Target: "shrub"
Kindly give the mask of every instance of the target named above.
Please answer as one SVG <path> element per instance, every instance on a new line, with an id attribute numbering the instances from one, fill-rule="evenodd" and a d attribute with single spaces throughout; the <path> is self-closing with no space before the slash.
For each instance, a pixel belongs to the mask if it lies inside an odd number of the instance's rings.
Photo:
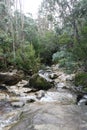
<path id="1" fill-rule="evenodd" d="M 52 57 L 52 61 L 54 62 L 58 62 L 58 61 L 66 56 L 66 52 L 64 51 L 61 51 L 54 53 Z"/>
<path id="2" fill-rule="evenodd" d="M 83 73 L 78 73 L 75 77 L 75 85 L 78 86 L 84 86 L 82 87 L 87 88 L 87 73 L 81 72 Z"/>
<path id="3" fill-rule="evenodd" d="M 41 59 L 41 61 L 42 63 L 50 65 L 52 62 L 52 57 L 53 53 L 55 53 L 59 48 L 59 47 L 58 43 L 57 38 L 54 32 L 45 32 L 45 34 L 41 36 L 40 35 L 39 44 L 39 52 Z"/>
<path id="4" fill-rule="evenodd" d="M 40 66 L 40 60 L 39 56 L 37 57 L 36 58 L 35 51 L 32 44 L 27 44 L 29 45 L 24 46 L 23 50 L 22 48 L 17 50 L 16 63 L 17 66 L 22 69 L 27 70 L 27 71 L 32 70 L 33 73 L 37 72 Z"/>
<path id="5" fill-rule="evenodd" d="M 64 67 L 67 73 L 71 73 L 77 68 L 77 64 L 74 60 L 72 56 L 72 53 L 65 50 L 64 50 L 57 52 L 53 54 L 53 62 L 55 63 L 59 63 L 60 67 Z"/>

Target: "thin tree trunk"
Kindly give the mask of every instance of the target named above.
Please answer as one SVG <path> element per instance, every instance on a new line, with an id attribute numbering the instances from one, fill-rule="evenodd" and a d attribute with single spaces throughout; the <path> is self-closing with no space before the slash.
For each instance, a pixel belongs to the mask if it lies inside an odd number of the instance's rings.
<path id="1" fill-rule="evenodd" d="M 74 16 L 72 13 L 72 10 L 69 4 L 68 5 L 68 1 L 67 4 L 70 14 L 72 14 L 71 18 L 72 16 L 71 21 L 73 27 L 74 37 L 75 37 L 77 42 L 80 44 L 80 38 L 78 29 L 75 17 Z M 73 2 L 71 0 L 71 4 L 73 4 Z M 74 6 L 75 5 L 73 5 L 73 6 Z"/>
<path id="2" fill-rule="evenodd" d="M 21 0 L 19 0 L 20 9 L 20 13 L 21 17 L 20 15 L 21 19 L 21 39 L 22 43 L 21 41 L 22 45 L 22 50 L 23 52 L 24 39 L 24 21 L 23 8 L 23 2 L 22 4 L 23 0 L 21 3 Z"/>
<path id="3" fill-rule="evenodd" d="M 73 26 L 74 33 L 74 37 L 75 37 L 77 42 L 80 44 L 80 38 L 78 29 L 76 24 L 76 20 L 73 20 L 72 24 Z"/>
<path id="4" fill-rule="evenodd" d="M 17 13 L 15 14 L 16 16 L 15 15 L 16 25 L 16 29 L 15 27 L 16 31 L 16 46 L 18 43 L 18 38 L 19 40 L 18 35 L 18 22 L 17 17 Z M 15 10 L 17 11 L 18 0 L 14 1 L 16 2 L 15 5 Z"/>
<path id="5" fill-rule="evenodd" d="M 11 21 L 11 30 L 13 43 L 13 57 L 15 61 L 16 56 L 15 51 L 15 47 L 14 34 L 13 23 Z"/>
<path id="6" fill-rule="evenodd" d="M 10 17 L 11 29 L 12 38 L 13 42 L 12 46 L 13 50 L 13 54 L 14 62 L 16 57 L 15 46 L 14 33 L 13 23 L 12 18 L 11 11 L 10 13 Z M 11 6 L 11 5 L 10 4 L 10 6 Z M 13 11 L 14 13 L 14 10 Z"/>

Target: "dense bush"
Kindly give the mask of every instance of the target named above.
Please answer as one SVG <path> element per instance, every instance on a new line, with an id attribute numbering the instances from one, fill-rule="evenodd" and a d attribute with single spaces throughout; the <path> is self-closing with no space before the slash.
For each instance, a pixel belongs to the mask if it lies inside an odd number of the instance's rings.
<path id="1" fill-rule="evenodd" d="M 87 92 L 87 73 L 83 72 L 82 73 L 78 73 L 75 77 L 75 85 L 78 86 L 82 86 L 84 91 L 85 89 Z"/>
<path id="2" fill-rule="evenodd" d="M 80 45 L 76 45 L 73 49 L 73 56 L 75 59 L 75 60 L 79 62 L 79 61 L 82 62 L 82 66 L 83 66 L 85 71 L 87 71 L 87 42 L 85 42 L 83 41 Z"/>
<path id="3" fill-rule="evenodd" d="M 27 70 L 27 72 L 30 71 L 34 72 L 33 73 L 38 71 L 38 70 L 40 66 L 40 60 L 39 56 L 37 57 L 36 58 L 35 51 L 32 44 L 27 44 L 29 45 L 25 45 L 23 49 L 22 48 L 17 50 L 16 63 L 17 67 L 18 67 L 22 69 Z"/>
<path id="4" fill-rule="evenodd" d="M 77 65 L 72 56 L 72 53 L 67 51 L 65 50 L 67 49 L 63 50 L 62 50 L 53 54 L 53 59 L 52 59 L 54 63 L 59 63 L 60 67 L 65 67 L 66 71 L 69 73 L 73 72 L 77 66 Z"/>
<path id="5" fill-rule="evenodd" d="M 44 63 L 50 65 L 52 62 L 52 57 L 53 53 L 57 51 L 58 47 L 58 46 L 53 43 L 51 45 L 49 44 L 43 47 L 43 49 L 40 53 L 41 59 L 42 59 L 42 63 Z"/>
<path id="6" fill-rule="evenodd" d="M 57 42 L 57 38 L 54 32 L 49 32 L 51 31 L 47 32 L 42 36 L 40 36 L 39 43 L 39 51 L 41 59 L 41 61 L 42 63 L 50 65 L 52 62 L 52 57 L 53 53 L 55 53 L 59 48 L 59 46 Z"/>
<path id="7" fill-rule="evenodd" d="M 67 56 L 65 55 L 67 54 L 64 50 L 60 50 L 62 51 L 59 51 L 53 54 L 52 58 L 53 62 L 57 62 L 61 59 Z"/>
<path id="8" fill-rule="evenodd" d="M 71 37 L 68 35 L 70 34 L 64 33 L 60 35 L 59 36 L 59 42 L 61 46 L 67 44 L 67 45 L 71 43 Z"/>

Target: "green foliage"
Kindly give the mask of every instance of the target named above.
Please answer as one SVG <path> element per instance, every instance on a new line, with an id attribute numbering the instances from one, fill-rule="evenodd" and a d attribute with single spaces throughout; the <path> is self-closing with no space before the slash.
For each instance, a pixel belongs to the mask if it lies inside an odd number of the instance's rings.
<path id="1" fill-rule="evenodd" d="M 82 73 L 78 73 L 75 77 L 75 85 L 78 86 L 83 86 L 83 90 L 87 90 L 87 73 L 83 72 Z"/>
<path id="2" fill-rule="evenodd" d="M 51 64 L 52 60 L 52 57 L 53 53 L 54 53 L 58 50 L 59 46 L 57 40 L 57 38 L 54 32 L 48 31 L 50 32 L 47 32 L 43 35 L 45 36 L 40 36 L 39 43 L 39 50 L 40 56 L 42 60 L 41 59 L 42 63 L 48 64 Z"/>
<path id="3" fill-rule="evenodd" d="M 32 44 L 27 44 L 29 45 L 25 45 L 24 48 L 19 49 L 17 50 L 16 63 L 18 67 L 24 69 L 28 71 L 32 71 L 33 73 L 37 72 L 40 66 L 40 58 L 35 56 L 35 51 Z"/>
<path id="4" fill-rule="evenodd" d="M 34 48 L 34 50 L 35 48 L 37 52 L 38 46 L 38 34 L 37 29 L 38 31 L 37 26 L 35 20 L 31 17 L 30 16 L 28 17 L 24 16 L 25 20 L 24 21 L 24 32 L 26 41 L 27 41 L 33 44 Z"/>
<path id="5" fill-rule="evenodd" d="M 87 50 L 86 52 L 87 48 L 87 44 L 83 43 L 79 44 L 81 45 L 76 45 L 73 50 L 74 57 L 78 60 L 84 61 L 86 59 L 87 55 Z"/>
<path id="6" fill-rule="evenodd" d="M 74 57 L 76 61 L 78 61 L 82 62 L 82 64 L 86 71 L 87 69 L 87 25 L 85 25 L 82 30 L 81 35 L 82 35 L 80 39 L 81 39 L 80 42 L 80 44 L 75 44 L 73 50 L 73 57 Z"/>
<path id="7" fill-rule="evenodd" d="M 6 59 L 4 60 L 6 61 L 0 61 L 0 68 L 4 68 L 4 70 L 7 66 L 8 59 L 10 59 L 10 56 L 12 52 L 11 50 L 12 46 L 12 39 L 9 33 L 4 32 L 4 30 L 0 29 L 0 56 Z"/>
<path id="8" fill-rule="evenodd" d="M 0 62 L 0 69 L 4 69 L 6 67 L 4 63 L 1 61 Z"/>
<path id="9" fill-rule="evenodd" d="M 53 60 L 52 58 L 53 62 L 58 62 L 58 61 L 66 56 L 66 52 L 62 50 L 62 51 L 57 52 L 53 54 Z"/>
<path id="10" fill-rule="evenodd" d="M 66 69 L 67 73 L 70 73 L 74 71 L 75 69 L 76 67 L 77 69 L 77 65 L 72 56 L 72 53 L 65 50 L 62 50 L 53 54 L 53 62 L 55 63 L 59 63 L 60 67 L 64 67 Z"/>
<path id="11" fill-rule="evenodd" d="M 4 46 L 6 43 L 8 45 L 12 43 L 12 37 L 11 39 L 10 34 L 5 32 L 1 29 L 0 30 L 0 45 Z"/>
<path id="12" fill-rule="evenodd" d="M 40 11 L 43 12 L 39 14 L 37 22 L 36 20 L 35 20 L 29 15 L 26 16 L 17 10 L 16 10 L 13 15 L 11 6 L 15 6 L 14 1 L 10 0 L 8 5 L 8 1 L 6 0 L 5 1 L 1 0 L 0 3 L 0 51 L 0 55 L 5 57 L 8 64 L 8 62 L 12 64 L 17 65 L 17 67 L 35 72 L 39 69 L 40 63 L 40 58 L 42 63 L 51 65 L 52 61 L 54 62 L 52 63 L 59 63 L 61 67 L 65 67 L 67 71 L 72 71 L 76 68 L 78 67 L 77 62 L 81 61 L 81 63 L 87 72 L 87 0 L 72 0 L 60 0 L 43 0 L 42 5 Z M 2 67 L 4 62 L 0 62 L 0 66 Z M 65 45 L 65 49 L 63 48 Z"/>
<path id="13" fill-rule="evenodd" d="M 79 16 L 80 18 L 84 17 L 85 19 L 87 16 L 87 0 L 79 0 L 75 7 L 74 11 L 76 16 Z"/>
<path id="14" fill-rule="evenodd" d="M 64 45 L 65 44 L 69 44 L 71 41 L 71 37 L 66 33 L 63 34 L 59 36 L 59 41 L 60 45 L 63 44 Z"/>

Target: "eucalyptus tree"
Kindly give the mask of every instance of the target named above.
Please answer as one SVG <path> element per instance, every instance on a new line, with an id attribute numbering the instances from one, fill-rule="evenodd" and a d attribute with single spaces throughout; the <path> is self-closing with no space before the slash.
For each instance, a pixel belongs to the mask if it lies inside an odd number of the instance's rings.
<path id="1" fill-rule="evenodd" d="M 56 26 L 58 23 L 58 27 L 59 26 L 63 28 L 66 28 L 67 31 L 67 28 L 72 28 L 70 29 L 71 31 L 71 35 L 73 36 L 73 40 L 74 38 L 76 42 L 80 43 L 80 37 L 78 23 L 79 23 L 78 21 L 78 17 L 76 17 L 75 10 L 76 5 L 78 4 L 79 0 L 43 0 L 42 4 L 41 8 L 42 6 L 42 12 L 45 12 L 42 14 L 46 14 L 46 18 L 47 16 L 48 20 L 52 20 L 51 21 L 53 25 L 55 22 L 53 21 L 56 21 Z M 50 17 L 51 19 L 49 19 Z"/>
<path id="2" fill-rule="evenodd" d="M 38 24 L 38 28 L 40 33 L 43 33 L 49 30 L 53 30 L 54 24 L 53 26 L 54 23 L 54 19 L 55 21 L 54 16 L 55 18 L 54 12 L 54 8 L 52 0 L 50 1 L 50 5 L 48 1 L 49 0 L 45 1 L 47 0 L 43 0 L 40 7 L 39 6 L 38 16 L 38 20 L 37 18 Z"/>
<path id="3" fill-rule="evenodd" d="M 85 0 L 79 0 L 77 4 L 74 9 L 75 16 L 78 18 L 79 27 L 80 37 L 80 45 L 76 45 L 74 49 L 74 55 L 78 61 L 80 61 L 85 69 L 86 72 L 87 70 L 87 1 Z"/>
<path id="4" fill-rule="evenodd" d="M 11 13 L 11 5 L 13 4 L 13 0 L 7 0 L 9 1 L 5 0 L 1 0 L 0 3 L 0 47 L 2 51 L 0 52 L 4 59 L 6 59 L 5 62 L 5 66 L 6 64 L 7 66 L 6 61 L 8 58 L 9 54 L 11 50 L 12 37 L 11 36 L 11 26 L 9 25 L 11 25 L 10 21 L 11 21 L 10 17 Z"/>
<path id="5" fill-rule="evenodd" d="M 68 50 L 69 52 L 69 50 L 73 52 L 74 56 L 78 57 L 77 59 L 81 61 L 87 61 L 86 59 L 87 53 L 86 49 L 87 47 L 87 28 L 87 0 L 43 0 L 39 11 L 39 27 L 41 27 L 40 30 L 44 30 L 46 31 L 44 32 L 49 31 L 49 21 L 51 22 L 53 26 L 52 30 L 54 31 L 54 28 L 57 34 L 58 38 L 59 39 L 57 39 L 60 44 L 61 42 L 61 46 L 67 45 Z M 45 30 L 44 28 L 45 26 Z"/>

